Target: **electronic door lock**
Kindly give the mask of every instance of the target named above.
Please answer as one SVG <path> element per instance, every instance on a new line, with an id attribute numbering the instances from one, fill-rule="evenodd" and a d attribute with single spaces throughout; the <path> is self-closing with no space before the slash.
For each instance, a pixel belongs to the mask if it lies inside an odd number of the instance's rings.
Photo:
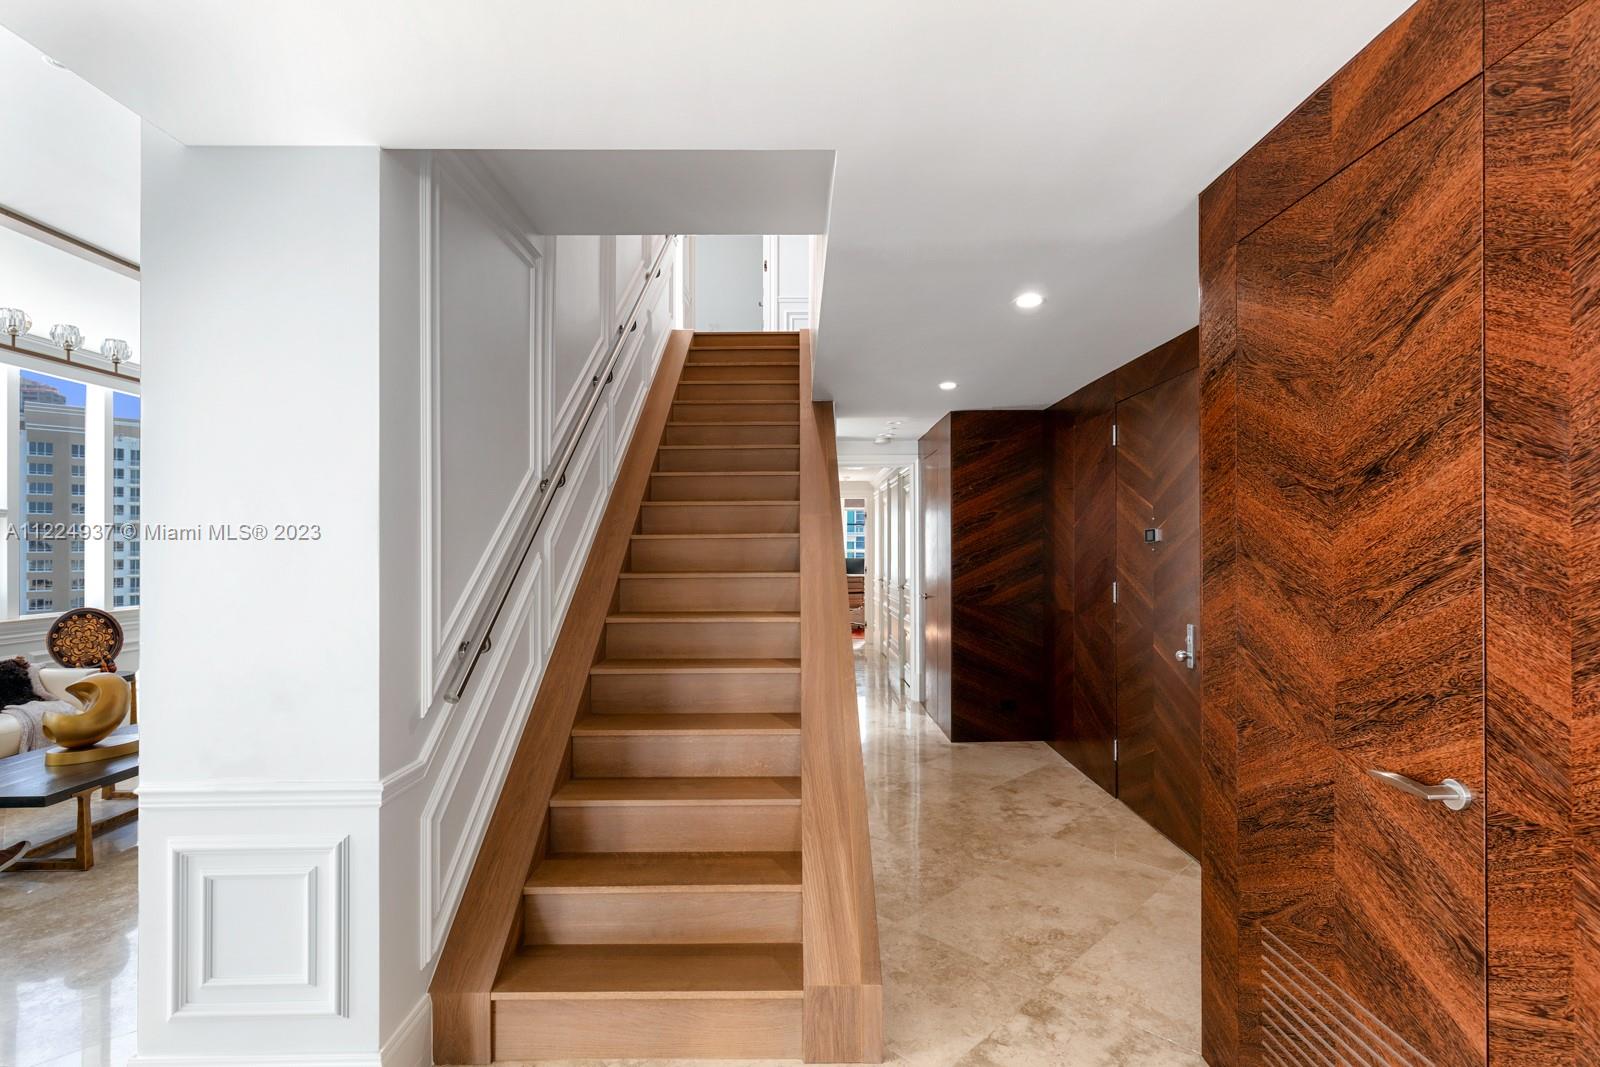
<path id="1" fill-rule="evenodd" d="M 1145 544 L 1152 546 L 1163 542 L 1163 533 L 1162 528 L 1145 528 L 1143 539 Z"/>

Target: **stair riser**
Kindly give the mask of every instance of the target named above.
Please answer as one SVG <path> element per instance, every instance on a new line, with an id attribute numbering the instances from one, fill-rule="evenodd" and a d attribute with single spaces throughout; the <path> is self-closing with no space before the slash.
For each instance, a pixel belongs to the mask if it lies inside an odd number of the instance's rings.
<path id="1" fill-rule="evenodd" d="M 529 894 L 524 897 L 523 944 L 736 944 L 798 943 L 801 939 L 801 893 L 794 891 L 692 891 L 649 892 L 609 891 Z"/>
<path id="2" fill-rule="evenodd" d="M 687 539 L 635 540 L 631 546 L 630 569 L 636 571 L 692 572 L 697 571 L 797 571 L 799 567 L 799 547 L 797 538 L 749 539 Z"/>
<path id="3" fill-rule="evenodd" d="M 796 445 L 798 440 L 798 424 L 792 425 L 669 425 L 665 427 L 662 444 L 703 444 L 726 445 L 755 444 L 779 444 Z"/>
<path id="4" fill-rule="evenodd" d="M 706 623 L 683 620 L 657 623 L 631 622 L 607 622 L 605 636 L 605 658 L 622 659 L 694 658 L 797 659 L 800 654 L 799 622 L 767 623 L 729 622 Z"/>
<path id="5" fill-rule="evenodd" d="M 650 506 L 641 509 L 641 533 L 798 533 L 798 504 L 754 505 L 731 505 L 727 506 Z"/>
<path id="6" fill-rule="evenodd" d="M 798 498 L 798 474 L 736 474 L 724 475 L 684 473 L 670 476 L 653 475 L 651 479 L 650 496 L 651 501 L 668 501 L 675 500 L 698 501 L 788 500 Z"/>
<path id="7" fill-rule="evenodd" d="M 798 383 L 798 365 L 790 363 L 768 363 L 753 360 L 725 363 L 686 363 L 679 383 L 738 380 L 787 382 Z"/>
<path id="8" fill-rule="evenodd" d="M 733 331 L 729 332 L 697 332 L 691 342 L 691 348 L 697 350 L 716 348 L 747 346 L 770 347 L 777 346 L 786 347 L 793 351 L 798 351 L 798 331 Z"/>
<path id="9" fill-rule="evenodd" d="M 799 675 L 795 672 L 776 673 L 724 673 L 594 674 L 590 680 L 590 711 L 595 714 L 618 713 L 795 713 L 799 711 Z"/>
<path id="10" fill-rule="evenodd" d="M 687 450 L 666 449 L 658 453 L 658 471 L 684 471 L 799 470 L 798 448 L 749 448 L 731 447 Z"/>
<path id="11" fill-rule="evenodd" d="M 798 383 L 760 383 L 681 382 L 674 399 L 678 401 L 724 401 L 732 403 L 771 402 L 799 403 Z"/>
<path id="12" fill-rule="evenodd" d="M 674 422 L 786 422 L 798 420 L 798 403 L 720 403 L 688 404 L 674 403 L 670 417 Z"/>
<path id="13" fill-rule="evenodd" d="M 800 1059 L 801 1003 L 800 999 L 607 999 L 495 1001 L 493 1008 L 493 1053 L 496 1060 L 680 1058 Z"/>
<path id="14" fill-rule="evenodd" d="M 623 612 L 685 611 L 722 612 L 726 611 L 787 612 L 799 610 L 799 578 L 778 577 L 720 578 L 629 578 L 620 582 L 620 607 Z"/>
<path id="15" fill-rule="evenodd" d="M 718 804 L 668 804 L 553 806 L 550 813 L 550 848 L 559 852 L 690 852 L 713 851 L 797 851 L 800 847 L 800 810 L 798 804 Z"/>
<path id="16" fill-rule="evenodd" d="M 724 736 L 682 735 L 573 736 L 573 775 L 579 778 L 677 777 L 798 777 L 800 773 L 800 736 L 774 733 Z"/>

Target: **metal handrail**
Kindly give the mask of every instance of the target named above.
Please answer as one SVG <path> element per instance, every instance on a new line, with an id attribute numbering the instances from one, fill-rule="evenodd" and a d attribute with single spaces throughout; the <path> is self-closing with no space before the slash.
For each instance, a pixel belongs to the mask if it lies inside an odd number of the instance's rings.
<path id="1" fill-rule="evenodd" d="M 615 369 L 628 336 L 638 327 L 637 315 L 653 282 L 661 277 L 662 265 L 679 235 L 670 235 L 648 270 L 644 280 L 601 368 L 592 376 L 588 394 L 579 418 L 564 436 L 556 452 L 556 458 L 539 482 L 531 511 L 519 523 L 512 550 L 503 557 L 490 584 L 490 595 L 481 601 L 465 638 L 458 644 L 444 697 L 447 703 L 459 702 L 481 657 L 492 648 L 493 631 L 509 599 L 517 577 L 534 547 L 544 518 L 558 491 L 566 485 L 568 468 L 597 408 L 605 388 L 613 382 Z"/>

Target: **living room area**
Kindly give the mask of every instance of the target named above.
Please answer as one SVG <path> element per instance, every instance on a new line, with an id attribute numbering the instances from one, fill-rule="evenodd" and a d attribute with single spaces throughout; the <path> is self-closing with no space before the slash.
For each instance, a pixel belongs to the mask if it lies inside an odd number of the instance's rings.
<path id="1" fill-rule="evenodd" d="M 138 923 L 138 681 L 142 564 L 139 230 L 140 122 L 136 116 L 10 32 L 0 30 L 0 93 L 27 106 L 4 109 L 0 124 L 9 159 L 0 172 L 0 492 L 0 832 L 0 1063 L 13 1067 L 121 1064 L 134 1052 Z"/>

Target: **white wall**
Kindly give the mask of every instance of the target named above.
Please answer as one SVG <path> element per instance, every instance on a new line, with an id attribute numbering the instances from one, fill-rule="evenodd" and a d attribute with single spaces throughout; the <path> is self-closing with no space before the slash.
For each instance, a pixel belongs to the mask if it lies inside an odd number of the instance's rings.
<path id="1" fill-rule="evenodd" d="M 632 332 L 626 314 L 662 238 L 539 238 L 479 170 L 449 154 L 363 149 L 186 149 L 148 129 L 145 153 L 145 333 L 164 355 L 144 394 L 153 416 L 145 444 L 147 514 L 173 524 L 313 522 L 322 533 L 315 542 L 145 542 L 146 571 L 162 594 L 144 608 L 160 636 L 145 636 L 139 1062 L 144 1065 L 313 1064 L 413 1065 L 428 1062 L 427 983 L 593 531 L 670 327 L 671 268 L 664 270 Z M 449 660 L 567 428 L 575 425 L 583 390 L 619 335 L 624 353 L 485 657 L 459 704 L 442 700 Z"/>
<path id="2" fill-rule="evenodd" d="M 694 289 L 695 329 L 708 331 L 759 331 L 764 329 L 762 302 L 764 281 L 762 269 L 763 237 L 756 236 L 700 236 L 695 238 L 694 261 L 695 266 Z"/>

